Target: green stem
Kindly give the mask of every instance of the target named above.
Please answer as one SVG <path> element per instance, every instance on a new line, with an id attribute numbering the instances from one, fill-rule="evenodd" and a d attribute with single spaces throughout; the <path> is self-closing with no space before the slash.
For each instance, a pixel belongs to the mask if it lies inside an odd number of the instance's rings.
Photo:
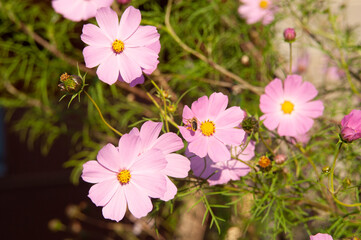
<path id="1" fill-rule="evenodd" d="M 164 111 L 163 114 L 164 121 L 165 123 L 166 131 L 169 132 L 169 126 L 168 121 L 167 108 L 166 97 L 165 99 L 164 93 L 151 78 L 151 82 L 155 87 L 161 96 L 163 101 L 164 108 L 163 111 Z"/>
<path id="2" fill-rule="evenodd" d="M 290 41 L 289 46 L 289 50 L 290 48 L 289 53 L 290 53 L 289 56 L 290 60 L 289 58 L 289 75 L 293 74 L 292 73 L 292 44 Z"/>
<path id="3" fill-rule="evenodd" d="M 337 143 L 337 149 L 336 149 L 333 162 L 330 175 L 329 180 L 330 178 L 330 187 L 332 195 L 336 194 L 335 193 L 334 186 L 334 173 L 336 162 L 337 159 L 341 149 L 343 142 L 341 141 Z"/>
<path id="4" fill-rule="evenodd" d="M 100 109 L 96 103 L 88 93 L 84 90 L 85 95 L 86 94 L 89 99 L 93 104 L 97 110 L 100 116 L 100 117 L 106 126 L 112 130 L 114 132 L 120 136 L 124 135 L 118 131 L 111 126 L 104 118 L 102 114 Z"/>
<path id="5" fill-rule="evenodd" d="M 168 33 L 177 43 L 184 50 L 189 53 L 195 56 L 206 63 L 219 72 L 232 79 L 239 83 L 242 87 L 242 88 L 247 89 L 253 92 L 258 95 L 261 95 L 263 91 L 264 90 L 260 88 L 249 83 L 235 74 L 229 71 L 223 67 L 219 65 L 212 60 L 208 58 L 204 55 L 197 51 L 191 48 L 181 40 L 172 27 L 170 23 L 170 18 L 173 0 L 169 0 L 166 8 L 165 21 L 165 29 Z"/>
<path id="6" fill-rule="evenodd" d="M 270 146 L 266 143 L 261 133 L 262 132 L 259 132 L 259 136 L 260 136 L 262 142 L 270 152 L 274 157 L 274 153 Z"/>

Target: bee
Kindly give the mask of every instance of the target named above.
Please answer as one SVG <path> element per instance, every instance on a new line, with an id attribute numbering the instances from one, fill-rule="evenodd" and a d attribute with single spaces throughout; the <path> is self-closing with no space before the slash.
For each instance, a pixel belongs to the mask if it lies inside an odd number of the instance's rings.
<path id="1" fill-rule="evenodd" d="M 197 118 L 193 117 L 192 119 L 188 119 L 187 121 L 190 126 L 189 125 L 189 129 L 190 129 L 195 132 L 198 128 L 198 123 L 196 122 L 198 122 Z"/>

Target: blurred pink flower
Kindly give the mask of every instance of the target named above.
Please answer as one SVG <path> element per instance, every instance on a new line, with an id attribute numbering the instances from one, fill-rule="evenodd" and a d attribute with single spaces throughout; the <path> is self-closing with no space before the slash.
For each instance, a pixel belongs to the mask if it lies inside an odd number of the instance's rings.
<path id="1" fill-rule="evenodd" d="M 127 4 L 132 0 L 116 0 L 119 2 L 117 3 L 123 4 Z"/>
<path id="2" fill-rule="evenodd" d="M 104 218 L 119 221 L 124 217 L 128 204 L 129 211 L 137 218 L 147 215 L 152 209 L 152 203 L 149 197 L 156 198 L 163 197 L 166 190 L 166 179 L 162 171 L 167 166 L 167 161 L 163 153 L 157 149 L 152 149 L 141 154 L 142 150 L 142 146 L 141 139 L 135 135 L 126 134 L 120 138 L 118 148 L 109 143 L 99 151 L 97 157 L 97 161 L 88 161 L 83 166 L 82 180 L 91 183 L 96 183 L 89 190 L 89 198 L 98 206 L 103 206 L 102 211 Z"/>
<path id="3" fill-rule="evenodd" d="M 238 11 L 242 18 L 246 19 L 247 23 L 249 24 L 253 24 L 260 21 L 264 24 L 262 25 L 267 25 L 273 21 L 274 19 L 274 14 L 276 9 L 273 5 L 272 0 L 240 0 L 242 4 L 238 9 Z"/>
<path id="4" fill-rule="evenodd" d="M 308 52 L 303 52 L 301 56 L 297 58 L 296 62 L 295 63 L 292 67 L 292 71 L 294 74 L 298 74 L 298 75 L 302 74 L 306 72 L 309 65 L 309 56 Z"/>
<path id="5" fill-rule="evenodd" d="M 208 155 L 204 158 L 194 155 L 188 151 L 186 151 L 186 155 L 190 158 L 191 162 L 191 167 L 195 176 L 200 177 L 207 180 L 210 185 L 225 184 L 231 180 L 239 180 L 240 177 L 246 175 L 250 172 L 250 168 L 245 164 L 235 159 L 231 159 L 227 161 L 218 162 L 214 162 L 210 159 Z M 228 147 L 232 154 L 232 155 L 244 161 L 248 161 L 254 157 L 255 143 L 254 141 L 250 141 L 245 150 L 243 145 L 235 147 Z"/>
<path id="6" fill-rule="evenodd" d="M 143 83 L 144 79 L 142 71 L 146 74 L 151 74 L 157 68 L 158 62 L 158 54 L 160 49 L 159 35 L 155 26 L 140 26 L 141 16 L 140 11 L 130 5 L 124 12 L 119 22 L 116 12 L 109 8 L 102 8 L 97 11 L 96 18 L 99 27 L 92 24 L 87 24 L 83 26 L 83 32 L 81 36 L 82 41 L 89 45 L 83 49 L 83 53 L 86 67 L 91 68 L 99 65 L 97 72 L 99 79 L 108 84 L 113 84 L 118 80 L 127 82 L 132 86 Z"/>
<path id="7" fill-rule="evenodd" d="M 133 128 L 129 134 L 132 134 L 140 136 L 142 144 L 143 151 L 147 151 L 153 149 L 157 149 L 161 151 L 164 155 L 167 161 L 167 165 L 165 169 L 161 170 L 164 175 L 173 177 L 178 178 L 183 178 L 187 177 L 190 169 L 190 160 L 180 154 L 172 153 L 183 148 L 184 146 L 182 139 L 174 133 L 166 133 L 158 137 L 162 128 L 162 123 L 158 122 L 147 121 L 141 126 L 140 133 L 137 128 Z M 170 179 L 166 176 L 167 184 L 167 190 L 163 197 L 159 198 L 162 200 L 167 201 L 174 198 L 174 197 L 177 192 L 177 188 Z"/>
<path id="8" fill-rule="evenodd" d="M 330 66 L 332 67 L 327 67 L 325 71 L 326 77 L 326 78 L 330 80 L 337 81 L 345 77 L 346 75 L 343 69 L 341 69 L 335 66 Z"/>
<path id="9" fill-rule="evenodd" d="M 204 157 L 208 154 L 211 159 L 216 162 L 228 160 L 230 159 L 230 153 L 226 146 L 227 145 L 240 145 L 242 142 L 245 134 L 244 130 L 235 127 L 239 126 L 244 117 L 244 113 L 241 108 L 236 106 L 226 109 L 228 102 L 228 97 L 221 93 L 213 93 L 210 97 L 204 96 L 192 103 L 191 110 L 188 106 L 184 106 L 183 113 L 183 123 L 187 126 L 179 126 L 179 129 L 182 135 L 189 144 L 188 148 L 190 152 L 194 153 L 200 157 Z M 192 119 L 195 123 L 198 129 L 193 129 Z"/>
<path id="10" fill-rule="evenodd" d="M 352 110 L 348 115 L 344 116 L 344 117 L 341 122 L 341 136 L 343 140 L 347 142 L 351 142 L 360 138 L 361 138 L 361 110 Z"/>
<path id="11" fill-rule="evenodd" d="M 103 7 L 110 7 L 113 2 L 113 0 L 53 0 L 52 5 L 55 11 L 56 12 L 62 15 L 63 15 L 63 17 L 76 22 L 83 20 L 86 20 L 95 16 L 97 10 Z"/>
<path id="12" fill-rule="evenodd" d="M 278 134 L 281 136 L 291 136 L 296 137 L 305 133 L 311 128 L 314 122 L 313 119 L 322 115 L 324 107 L 322 102 L 319 100 L 315 101 L 311 101 L 318 93 L 314 85 L 309 82 L 302 82 L 302 77 L 297 75 L 288 75 L 283 85 L 281 80 L 276 78 L 265 87 L 265 94 L 262 95 L 260 99 L 260 108 L 264 115 L 259 119 L 264 120 L 263 124 L 270 130 L 278 129 Z"/>
<path id="13" fill-rule="evenodd" d="M 318 234 L 310 236 L 310 240 L 333 240 L 332 236 L 331 236 L 328 234 L 318 233 Z"/>

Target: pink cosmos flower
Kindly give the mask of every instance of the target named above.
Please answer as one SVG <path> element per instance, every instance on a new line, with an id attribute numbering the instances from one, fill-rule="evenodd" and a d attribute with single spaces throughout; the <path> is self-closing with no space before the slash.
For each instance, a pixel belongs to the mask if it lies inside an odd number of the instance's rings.
<path id="1" fill-rule="evenodd" d="M 208 155 L 204 158 L 201 158 L 193 154 L 186 150 L 186 156 L 190 157 L 191 163 L 191 167 L 195 176 L 208 180 L 209 185 L 225 184 L 231 180 L 239 180 L 240 177 L 246 175 L 250 172 L 250 168 L 245 164 L 235 159 L 231 159 L 227 161 L 218 162 L 214 162 L 210 159 Z M 254 157 L 255 143 L 254 141 L 250 141 L 245 150 L 243 145 L 236 147 L 228 147 L 232 155 L 244 161 L 248 161 Z"/>
<path id="2" fill-rule="evenodd" d="M 361 138 L 361 110 L 356 110 L 354 109 L 347 115 L 342 119 L 341 124 L 341 136 L 343 140 L 347 142 L 351 142 L 360 138 Z"/>
<path id="3" fill-rule="evenodd" d="M 100 80 L 111 85 L 118 80 L 127 82 L 132 86 L 143 83 L 144 79 L 142 72 L 146 74 L 151 74 L 157 68 L 158 60 L 158 54 L 160 50 L 159 34 L 154 26 L 140 26 L 141 16 L 140 11 L 130 5 L 124 12 L 119 22 L 117 14 L 111 8 L 102 8 L 97 11 L 96 18 L 99 27 L 92 24 L 87 24 L 83 26 L 83 32 L 81 36 L 82 41 L 89 45 L 83 49 L 83 53 L 86 67 L 91 68 L 99 65 L 97 70 L 97 74 Z"/>
<path id="4" fill-rule="evenodd" d="M 240 107 L 233 107 L 226 109 L 228 102 L 228 97 L 221 93 L 213 93 L 210 97 L 204 96 L 192 103 L 191 110 L 188 106 L 184 106 L 183 113 L 183 123 L 187 126 L 179 126 L 179 129 L 182 135 L 189 144 L 188 148 L 190 152 L 194 153 L 202 158 L 208 154 L 211 159 L 215 162 L 229 160 L 230 158 L 230 153 L 226 146 L 227 145 L 240 145 L 242 142 L 245 134 L 244 130 L 235 127 L 239 126 L 244 117 L 244 113 Z"/>
<path id="5" fill-rule="evenodd" d="M 253 24 L 260 21 L 264 24 L 262 25 L 267 25 L 271 23 L 274 19 L 274 13 L 276 10 L 275 6 L 273 6 L 272 0 L 240 0 L 242 4 L 238 9 L 238 11 L 242 18 L 245 18 L 248 24 Z"/>
<path id="6" fill-rule="evenodd" d="M 88 161 L 83 166 L 82 180 L 91 183 L 96 183 L 89 190 L 89 198 L 98 206 L 103 206 L 102 213 L 105 218 L 120 221 L 124 216 L 128 205 L 129 211 L 137 218 L 143 217 L 152 210 L 152 203 L 149 197 L 156 198 L 163 197 L 166 190 L 166 180 L 162 171 L 167 165 L 167 161 L 163 153 L 157 149 L 152 149 L 141 154 L 142 148 L 141 139 L 135 135 L 126 134 L 120 138 L 118 148 L 109 143 L 99 151 L 97 157 L 97 161 Z"/>
<path id="7" fill-rule="evenodd" d="M 264 120 L 263 124 L 270 130 L 278 129 L 278 134 L 281 136 L 291 136 L 296 137 L 305 133 L 311 128 L 314 122 L 313 119 L 322 115 L 324 107 L 322 102 L 318 100 L 316 101 L 311 101 L 318 93 L 314 85 L 309 82 L 302 82 L 302 77 L 297 75 L 288 75 L 283 85 L 281 80 L 276 78 L 265 87 L 265 94 L 262 95 L 260 99 L 260 108 L 264 115 L 259 119 Z"/>
<path id="8" fill-rule="evenodd" d="M 66 18 L 73 21 L 77 22 L 82 20 L 86 20 L 95 16 L 96 12 L 99 8 L 106 7 L 110 7 L 113 2 L 113 0 L 53 0 L 52 5 L 55 11 L 56 12 L 62 15 Z"/>
<path id="9" fill-rule="evenodd" d="M 174 133 L 166 133 L 158 137 L 162 128 L 163 123 L 159 122 L 146 121 L 141 127 L 140 132 L 137 128 L 133 128 L 129 134 L 134 135 L 140 136 L 142 144 L 142 150 L 147 151 L 153 149 L 157 149 L 163 153 L 167 161 L 167 167 L 160 171 L 165 175 L 177 178 L 183 178 L 187 177 L 190 169 L 190 161 L 185 157 L 179 154 L 173 153 L 183 148 L 184 146 L 182 139 Z M 159 199 L 166 201 L 173 199 L 177 192 L 177 188 L 170 179 L 166 176 L 167 185 L 167 189 L 165 195 Z"/>
<path id="10" fill-rule="evenodd" d="M 318 233 L 318 234 L 310 236 L 310 240 L 333 240 L 332 236 L 331 236 L 328 234 Z"/>

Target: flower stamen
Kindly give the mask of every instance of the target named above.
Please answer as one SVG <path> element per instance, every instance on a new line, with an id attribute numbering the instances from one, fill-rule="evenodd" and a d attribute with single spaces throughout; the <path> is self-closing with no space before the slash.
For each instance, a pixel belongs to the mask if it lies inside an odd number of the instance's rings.
<path id="1" fill-rule="evenodd" d="M 294 104 L 289 101 L 285 100 L 287 101 L 285 101 L 281 104 L 281 108 L 285 115 L 286 114 L 291 114 L 293 112 L 294 108 Z"/>
<path id="2" fill-rule="evenodd" d="M 112 48 L 114 52 L 118 54 L 122 52 L 124 49 L 124 43 L 120 40 L 116 39 L 112 44 Z"/>
<path id="3" fill-rule="evenodd" d="M 206 136 L 210 136 L 214 134 L 215 132 L 215 124 L 211 121 L 207 120 L 207 121 L 201 123 L 200 129 L 201 129 L 202 134 Z"/>
<path id="4" fill-rule="evenodd" d="M 259 7 L 263 9 L 266 9 L 267 8 L 269 4 L 268 1 L 264 0 L 261 0 L 259 4 Z"/>
<path id="5" fill-rule="evenodd" d="M 129 183 L 130 179 L 131 179 L 131 175 L 129 170 L 125 169 L 121 171 L 120 171 L 117 176 L 118 181 L 123 185 Z"/>

